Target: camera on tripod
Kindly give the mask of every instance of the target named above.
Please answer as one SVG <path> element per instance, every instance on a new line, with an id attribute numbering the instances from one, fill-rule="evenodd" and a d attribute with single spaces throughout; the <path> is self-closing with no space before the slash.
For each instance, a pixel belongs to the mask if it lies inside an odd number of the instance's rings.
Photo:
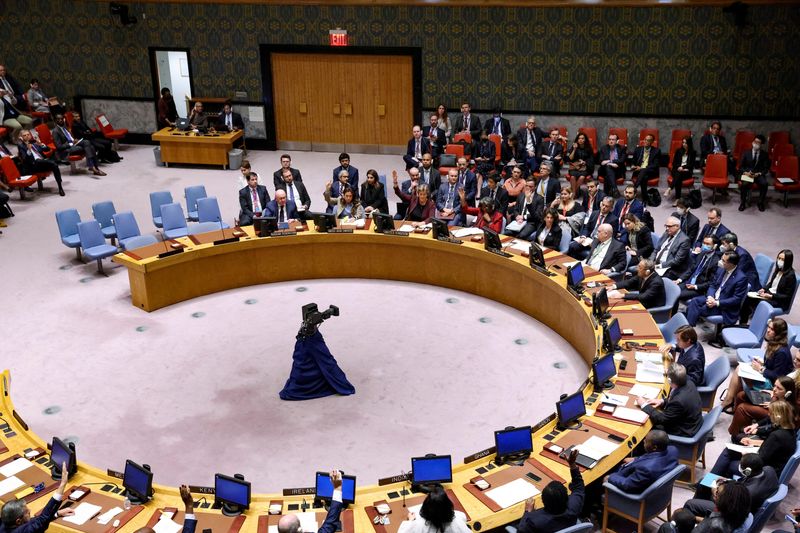
<path id="1" fill-rule="evenodd" d="M 302 309 L 303 322 L 312 327 L 315 327 L 332 316 L 339 316 L 339 308 L 331 304 L 328 309 L 322 312 L 319 311 L 317 303 L 311 303 L 303 306 Z"/>

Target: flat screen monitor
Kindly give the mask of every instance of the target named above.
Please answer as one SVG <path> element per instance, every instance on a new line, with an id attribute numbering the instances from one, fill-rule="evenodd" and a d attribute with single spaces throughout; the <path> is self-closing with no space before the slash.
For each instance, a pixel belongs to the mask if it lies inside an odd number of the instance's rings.
<path id="1" fill-rule="evenodd" d="M 393 216 L 387 213 L 373 212 L 373 223 L 375 226 L 375 232 L 380 233 L 384 233 L 395 229 L 394 225 L 394 221 Z"/>
<path id="2" fill-rule="evenodd" d="M 487 250 L 495 250 L 502 251 L 502 244 L 499 236 L 496 232 L 492 230 L 487 228 L 483 228 L 484 236 L 484 248 Z"/>
<path id="3" fill-rule="evenodd" d="M 251 486 L 250 482 L 238 478 L 218 473 L 215 476 L 215 498 L 217 502 L 223 505 L 223 513 L 230 516 L 239 514 L 244 510 L 249 508 L 251 493 Z"/>
<path id="4" fill-rule="evenodd" d="M 331 228 L 336 228 L 336 216 L 332 213 L 309 213 L 309 214 L 315 225 L 318 232 L 328 232 Z"/>
<path id="5" fill-rule="evenodd" d="M 610 352 L 618 350 L 620 340 L 622 337 L 621 327 L 619 323 L 618 319 L 614 318 L 607 323 L 604 329 L 604 342 L 606 350 Z"/>
<path id="6" fill-rule="evenodd" d="M 436 456 L 412 458 L 412 484 L 417 485 L 440 483 L 450 483 L 452 480 L 452 464 L 450 455 L 445 455 L 441 456 Z"/>
<path id="7" fill-rule="evenodd" d="M 607 289 L 603 287 L 593 295 L 593 314 L 598 320 L 606 318 L 609 304 Z"/>
<path id="8" fill-rule="evenodd" d="M 555 403 L 558 419 L 558 425 L 563 428 L 579 420 L 586 413 L 583 392 L 580 390 Z"/>
<path id="9" fill-rule="evenodd" d="M 51 470 L 51 475 L 54 480 L 60 480 L 64 474 L 62 470 L 62 465 L 66 463 L 67 472 L 66 474 L 68 478 L 77 471 L 76 454 L 74 444 L 67 444 L 57 437 L 54 437 L 51 446 L 51 460 L 54 464 Z"/>
<path id="10" fill-rule="evenodd" d="M 130 460 L 126 460 L 122 483 L 127 492 L 126 494 L 132 503 L 138 504 L 146 502 L 150 497 L 152 493 L 152 483 L 153 475 L 150 470 Z"/>
<path id="11" fill-rule="evenodd" d="M 315 498 L 326 501 L 331 501 L 333 494 L 333 484 L 331 480 L 329 472 L 317 472 L 315 486 Z M 342 475 L 342 503 L 346 505 L 354 503 L 355 499 L 356 481 L 356 477 L 349 475 Z"/>
<path id="12" fill-rule="evenodd" d="M 532 451 L 532 443 L 531 426 L 525 426 L 523 427 L 494 431 L 496 451 L 498 458 L 503 458 L 511 456 L 518 456 L 529 455 Z"/>
<path id="13" fill-rule="evenodd" d="M 431 219 L 432 231 L 432 235 L 434 239 L 446 239 L 450 237 L 450 232 L 448 222 L 444 220 L 433 218 L 435 219 Z"/>
<path id="14" fill-rule="evenodd" d="M 599 358 L 597 361 L 592 363 L 593 380 L 595 386 L 600 388 L 604 387 L 607 382 L 616 375 L 616 366 L 613 354 L 609 354 Z"/>
<path id="15" fill-rule="evenodd" d="M 278 223 L 276 217 L 257 217 L 253 219 L 254 225 L 254 229 L 256 233 L 259 237 L 265 237 L 270 235 L 278 229 Z"/>
<path id="16" fill-rule="evenodd" d="M 532 267 L 538 267 L 543 269 L 547 268 L 544 257 L 544 253 L 541 247 L 535 242 L 531 242 L 529 254 L 529 262 Z"/>
<path id="17" fill-rule="evenodd" d="M 574 289 L 577 289 L 581 287 L 581 284 L 585 278 L 583 268 L 583 264 L 580 262 L 575 262 L 572 266 L 568 267 L 567 272 L 567 281 L 568 285 Z"/>

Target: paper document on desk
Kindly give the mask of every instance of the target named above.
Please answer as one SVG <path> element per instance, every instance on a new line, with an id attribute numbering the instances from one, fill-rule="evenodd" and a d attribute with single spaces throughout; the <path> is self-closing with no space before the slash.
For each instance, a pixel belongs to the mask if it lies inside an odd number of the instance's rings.
<path id="1" fill-rule="evenodd" d="M 365 227 L 366 221 L 366 220 L 362 218 L 355 221 L 355 227 L 359 229 L 363 229 Z"/>
<path id="2" fill-rule="evenodd" d="M 1 467 L 0 468 L 0 472 L 3 476 L 8 477 L 13 476 L 20 472 L 25 470 L 33 466 L 33 463 L 27 459 L 23 457 L 21 457 Z"/>
<path id="3" fill-rule="evenodd" d="M 11 492 L 24 485 L 25 483 L 21 480 L 15 476 L 12 476 L 0 482 L 0 496 Z"/>
<path id="4" fill-rule="evenodd" d="M 300 522 L 300 526 L 302 531 L 306 533 L 317 533 L 319 527 L 316 516 L 316 512 L 302 512 L 296 514 Z"/>
<path id="5" fill-rule="evenodd" d="M 635 384 L 629 391 L 630 396 L 642 397 L 648 399 L 653 399 L 657 398 L 660 394 L 660 389 L 650 386 L 639 384 Z"/>
<path id="6" fill-rule="evenodd" d="M 123 509 L 119 507 L 114 507 L 98 517 L 97 522 L 102 525 L 108 524 L 114 517 L 123 512 Z"/>
<path id="7" fill-rule="evenodd" d="M 506 225 L 506 229 L 510 231 L 520 232 L 524 225 L 524 222 L 518 222 L 515 220 Z"/>
<path id="8" fill-rule="evenodd" d="M 747 292 L 747 296 L 751 298 L 764 300 L 767 299 L 758 294 L 758 292 L 754 291 L 749 291 L 751 292 Z"/>
<path id="9" fill-rule="evenodd" d="M 503 509 L 510 507 L 518 503 L 526 500 L 539 494 L 540 492 L 535 486 L 527 481 L 522 477 L 506 484 L 490 490 L 486 491 L 485 494 Z"/>
<path id="10" fill-rule="evenodd" d="M 625 407 L 617 407 L 612 415 L 615 417 L 624 420 L 626 420 L 638 423 L 644 423 L 648 418 L 648 414 L 645 412 L 638 409 L 633 409 Z"/>
<path id="11" fill-rule="evenodd" d="M 739 445 L 731 443 L 727 443 L 726 448 L 732 451 L 740 453 L 744 455 L 751 453 L 758 453 L 758 447 L 750 446 Z"/>
<path id="12" fill-rule="evenodd" d="M 635 351 L 635 360 L 638 362 L 649 362 L 657 364 L 662 364 L 663 360 L 663 355 L 659 352 L 647 352 Z"/>
<path id="13" fill-rule="evenodd" d="M 74 508 L 74 515 L 63 518 L 64 521 L 78 525 L 82 525 L 95 516 L 102 510 L 101 506 L 83 502 Z M 157 532 L 158 533 L 168 533 L 166 532 Z"/>
<path id="14" fill-rule="evenodd" d="M 663 276 L 668 269 L 668 267 L 664 267 L 656 266 L 655 268 L 656 272 L 659 276 Z"/>
<path id="15" fill-rule="evenodd" d="M 478 228 L 467 227 L 469 228 L 461 228 L 452 232 L 452 235 L 456 238 L 462 238 L 477 235 L 483 236 L 483 230 Z"/>
<path id="16" fill-rule="evenodd" d="M 586 441 L 576 447 L 580 454 L 589 457 L 594 460 L 598 461 L 615 451 L 618 445 L 618 444 L 596 436 L 592 436 Z"/>
<path id="17" fill-rule="evenodd" d="M 740 378 L 746 379 L 758 382 L 764 382 L 766 381 L 763 375 L 754 369 L 753 368 L 750 363 L 740 362 L 738 366 L 738 373 Z"/>
<path id="18" fill-rule="evenodd" d="M 407 232 L 413 232 L 415 228 L 411 225 L 409 224 L 403 224 L 399 229 L 398 227 L 398 231 Z"/>
<path id="19" fill-rule="evenodd" d="M 155 533 L 177 533 L 183 529 L 183 526 L 173 521 L 169 515 L 161 514 L 159 521 L 155 525 L 153 529 Z"/>
<path id="20" fill-rule="evenodd" d="M 646 362 L 637 364 L 636 381 L 646 383 L 664 383 L 664 374 L 663 365 Z"/>
<path id="21" fill-rule="evenodd" d="M 627 404 L 628 396 L 626 395 L 615 394 L 611 394 L 603 393 L 601 397 L 601 402 L 607 404 L 619 406 L 624 406 Z"/>
<path id="22" fill-rule="evenodd" d="M 427 230 L 431 230 L 432 228 L 432 223 L 427 223 L 420 226 L 419 225 L 419 229 Z"/>
<path id="23" fill-rule="evenodd" d="M 407 513 L 412 513 L 416 516 L 419 516 L 420 511 L 422 506 L 422 504 L 418 504 L 420 505 L 409 506 L 407 509 Z M 405 520 L 406 516 L 402 518 Z"/>
<path id="24" fill-rule="evenodd" d="M 276 525 L 271 525 L 269 526 L 268 527 L 268 532 L 266 533 L 278 533 L 278 526 Z"/>
<path id="25" fill-rule="evenodd" d="M 530 249 L 530 242 L 527 241 L 517 240 L 516 239 L 511 241 L 506 246 L 506 248 L 510 248 L 515 250 L 519 252 L 528 252 Z"/>

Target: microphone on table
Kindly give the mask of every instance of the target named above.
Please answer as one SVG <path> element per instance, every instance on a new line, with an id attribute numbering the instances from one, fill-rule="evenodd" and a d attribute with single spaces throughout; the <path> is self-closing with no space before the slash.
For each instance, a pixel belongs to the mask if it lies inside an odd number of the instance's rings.
<path id="1" fill-rule="evenodd" d="M 218 222 L 220 226 L 220 230 L 223 238 L 225 237 L 224 232 L 224 225 L 220 214 L 217 217 L 217 222 Z"/>

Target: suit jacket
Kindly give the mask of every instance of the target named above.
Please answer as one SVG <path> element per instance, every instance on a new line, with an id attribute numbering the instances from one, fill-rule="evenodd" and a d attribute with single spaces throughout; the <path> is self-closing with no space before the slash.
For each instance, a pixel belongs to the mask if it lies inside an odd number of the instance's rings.
<path id="1" fill-rule="evenodd" d="M 710 284 L 715 280 L 718 268 L 718 263 L 720 256 L 719 251 L 715 251 L 707 256 L 704 254 L 691 254 L 690 265 L 683 274 L 679 276 L 683 283 L 687 283 L 692 284 L 691 279 L 698 267 L 702 267 L 697 276 L 694 283 L 697 287 L 697 291 L 702 294 L 706 292 Z"/>
<path id="2" fill-rule="evenodd" d="M 231 114 L 231 119 L 233 127 L 239 129 L 244 130 L 244 123 L 240 114 L 232 111 Z M 224 113 L 220 113 L 217 118 L 216 125 L 218 127 L 222 127 L 226 125 L 225 117 Z"/>
<path id="3" fill-rule="evenodd" d="M 649 277 L 641 282 L 639 276 L 635 276 L 618 284 L 618 287 L 628 290 L 639 291 L 638 294 L 625 293 L 624 300 L 637 300 L 647 309 L 658 307 L 665 305 L 666 297 L 663 279 L 656 273 L 652 273 Z"/>
<path id="4" fill-rule="evenodd" d="M 590 203 L 589 198 L 588 191 L 583 191 L 582 198 L 582 210 L 587 213 L 591 202 L 592 213 L 598 211 L 602 200 L 606 196 L 603 191 L 598 189 L 594 197 Z"/>
<path id="5" fill-rule="evenodd" d="M 359 172 L 357 168 L 351 165 L 346 169 L 348 172 L 348 181 L 355 194 L 359 193 L 358 192 L 359 178 Z M 334 169 L 332 174 L 333 178 L 333 184 L 336 185 L 339 181 L 338 175 L 341 170 L 344 170 L 341 165 Z"/>
<path id="6" fill-rule="evenodd" d="M 684 386 L 672 390 L 662 406 L 658 409 L 649 404 L 642 409 L 648 413 L 654 426 L 659 426 L 670 435 L 689 437 L 694 436 L 702 424 L 702 412 L 700 396 L 692 380 L 688 380 Z"/>
<path id="7" fill-rule="evenodd" d="M 701 137 L 700 144 L 700 151 L 701 165 L 705 166 L 705 162 L 708 156 L 713 153 L 713 147 L 714 145 L 711 133 L 706 133 Z M 727 154 L 728 150 L 726 139 L 722 134 L 718 136 L 721 153 Z"/>
<path id="8" fill-rule="evenodd" d="M 331 189 L 331 198 L 338 198 L 341 194 L 342 184 L 337 180 L 333 182 Z M 358 187 L 354 188 L 348 181 L 348 184 L 352 190 L 354 195 L 354 198 L 358 198 L 359 192 Z"/>
<path id="9" fill-rule="evenodd" d="M 534 154 L 538 154 L 539 150 L 544 138 L 548 136 L 545 132 L 538 127 L 534 127 L 533 130 L 529 130 L 526 126 L 517 131 L 517 136 L 520 148 L 527 151 L 528 139 L 532 131 L 533 139 L 533 148 Z"/>
<path id="10" fill-rule="evenodd" d="M 677 448 L 669 445 L 666 450 L 646 453 L 635 458 L 630 462 L 621 466 L 619 470 L 609 476 L 608 482 L 627 493 L 632 494 L 640 494 L 659 478 L 677 466 L 678 462 L 678 455 Z"/>
<path id="11" fill-rule="evenodd" d="M 541 196 L 534 194 L 530 203 L 526 204 L 524 193 L 517 201 L 515 205 L 509 213 L 512 219 L 519 215 L 523 216 L 526 223 L 533 225 L 534 228 L 539 226 L 542 221 L 545 201 Z"/>
<path id="12" fill-rule="evenodd" d="M 503 117 L 499 117 L 500 125 L 500 134 L 503 139 L 507 138 L 511 133 L 511 127 L 508 119 Z M 489 134 L 495 133 L 495 119 L 493 115 L 484 122 L 484 130 Z"/>
<path id="13" fill-rule="evenodd" d="M 599 149 L 597 166 L 598 170 L 598 176 L 607 176 L 609 170 L 613 171 L 615 180 L 617 177 L 624 176 L 625 170 L 625 164 L 627 157 L 627 150 L 625 146 L 620 145 L 616 145 L 616 157 L 611 157 L 611 147 L 606 144 Z M 601 165 L 602 161 L 610 160 L 613 163 L 618 165 L 618 168 L 610 167 L 607 165 Z"/>
<path id="14" fill-rule="evenodd" d="M 343 503 L 336 501 L 331 501 L 329 509 L 323 524 L 319 527 L 318 533 L 336 533 L 340 515 L 343 508 Z"/>
<path id="15" fill-rule="evenodd" d="M 56 153 L 60 159 L 64 159 L 67 157 L 67 153 L 70 147 L 69 142 L 66 136 L 63 132 L 62 128 L 57 126 L 52 129 L 51 132 L 56 149 Z M 73 142 L 79 140 L 73 136 Z"/>
<path id="16" fill-rule="evenodd" d="M 661 153 L 659 148 L 652 146 L 650 148 L 650 153 L 647 167 L 641 170 L 658 173 L 660 157 Z M 645 146 L 639 146 L 634 150 L 632 166 L 641 166 L 643 161 L 645 150 Z"/>
<path id="17" fill-rule="evenodd" d="M 582 510 L 585 494 L 585 487 L 579 468 L 571 469 L 571 481 L 569 486 L 570 494 L 568 499 L 566 512 L 556 515 L 549 513 L 543 508 L 524 513 L 517 527 L 519 533 L 550 532 L 558 531 L 575 525 Z"/>
<path id="18" fill-rule="evenodd" d="M 536 243 L 554 250 L 559 250 L 562 236 L 562 230 L 560 225 L 556 221 L 551 228 L 549 233 L 545 236 L 544 242 L 540 243 L 538 239 L 540 232 L 546 227 L 543 220 L 531 236 L 530 240 L 536 242 Z"/>
<path id="19" fill-rule="evenodd" d="M 495 196 L 494 198 L 496 206 L 496 210 L 504 215 L 507 213 L 509 200 L 509 196 L 506 190 L 497 183 L 496 188 Z M 480 193 L 480 198 L 487 197 L 491 196 L 488 186 L 482 189 Z"/>
<path id="20" fill-rule="evenodd" d="M 766 175 L 770 168 L 770 160 L 767 152 L 759 149 L 757 162 L 753 156 L 752 148 L 741 152 L 739 168 L 740 175 L 744 172 L 751 172 Z"/>
<path id="21" fill-rule="evenodd" d="M 551 175 L 545 187 L 545 204 L 549 206 L 552 202 L 556 200 L 559 195 L 561 188 L 559 180 L 557 177 Z M 537 181 L 535 190 L 538 195 L 540 188 L 540 183 L 541 182 Z"/>
<path id="22" fill-rule="evenodd" d="M 702 344 L 701 345 L 698 341 L 685 350 L 676 347 L 676 362 L 682 364 L 686 369 L 688 378 L 694 383 L 696 387 L 703 383 L 705 363 L 705 356 Z"/>
<path id="23" fill-rule="evenodd" d="M 428 139 L 431 146 L 431 152 L 434 159 L 443 153 L 446 142 L 446 132 L 437 126 L 433 133 L 433 142 L 431 142 L 431 126 L 426 126 L 422 128 L 422 137 Z"/>
<path id="24" fill-rule="evenodd" d="M 296 203 L 287 199 L 284 211 L 285 211 L 284 215 L 286 219 L 300 219 L 299 213 L 297 210 Z M 279 208 L 275 199 L 267 203 L 264 210 L 264 216 L 269 217 L 278 217 L 279 213 Z"/>
<path id="25" fill-rule="evenodd" d="M 459 182 L 457 182 L 458 185 L 462 185 L 465 191 L 466 199 L 468 204 L 473 204 L 477 194 L 477 179 L 474 173 L 470 170 L 466 170 L 464 176 L 463 185 L 461 182 L 461 177 L 459 174 Z"/>
<path id="26" fill-rule="evenodd" d="M 424 183 L 428 185 L 430 191 L 431 197 L 435 199 L 435 196 L 439 189 L 442 183 L 441 175 L 435 167 L 431 166 L 428 177 L 425 175 L 425 171 L 424 167 L 419 167 L 420 175 L 420 183 Z"/>
<path id="27" fill-rule="evenodd" d="M 619 241 L 612 237 L 610 241 L 608 249 L 600 265 L 600 270 L 610 269 L 614 272 L 620 272 L 624 271 L 627 260 L 626 251 L 624 245 Z M 588 259 L 594 251 L 599 242 L 596 239 L 592 244 L 587 261 L 588 263 Z"/>
<path id="28" fill-rule="evenodd" d="M 447 182 L 441 185 L 437 195 L 436 196 L 436 206 L 437 210 L 441 211 L 445 209 L 448 200 L 450 184 Z M 460 199 L 458 193 L 458 187 L 454 185 L 451 203 L 451 207 L 457 215 L 461 210 Z"/>
<path id="29" fill-rule="evenodd" d="M 673 176 L 677 176 L 678 169 L 681 165 L 685 150 L 682 146 L 681 148 L 677 149 L 673 156 L 672 165 L 672 172 Z M 686 168 L 686 172 L 690 175 L 692 175 L 695 164 L 696 154 L 693 150 L 688 152 L 687 162 L 684 168 Z"/>
<path id="30" fill-rule="evenodd" d="M 638 199 L 634 198 L 631 202 L 631 204 L 628 209 L 628 213 L 632 213 L 641 219 L 644 214 L 644 204 Z M 622 215 L 622 209 L 625 204 L 625 198 L 620 198 L 614 205 L 614 215 L 617 219 L 617 223 L 619 223 L 620 216 Z M 622 224 L 619 224 L 620 231 L 622 231 Z"/>
<path id="31" fill-rule="evenodd" d="M 273 173 L 273 180 L 275 189 L 281 188 L 284 183 L 285 183 L 282 176 L 283 169 L 281 168 Z M 290 166 L 290 171 L 293 177 L 293 180 L 295 183 L 302 182 L 302 177 L 300 171 L 291 167 Z M 334 182 L 338 182 L 338 176 L 334 181 Z"/>
<path id="32" fill-rule="evenodd" d="M 741 269 L 741 264 L 736 268 L 720 291 L 719 302 L 719 310 L 723 318 L 725 324 L 735 324 L 739 317 L 739 311 L 748 289 L 748 282 L 747 277 Z M 725 269 L 719 268 L 713 283 L 709 285 L 706 295 L 714 297 L 717 290 L 720 286 L 726 273 Z"/>
<path id="33" fill-rule="evenodd" d="M 239 201 L 242 213 L 251 217 L 251 219 L 254 215 L 252 196 L 249 186 L 242 188 L 239 192 Z M 262 185 L 257 185 L 256 189 L 260 204 L 261 204 L 262 210 L 266 208 L 267 203 L 270 202 L 270 197 L 266 187 Z"/>
<path id="34" fill-rule="evenodd" d="M 395 186 L 394 191 L 408 206 L 406 213 L 406 220 L 416 208 L 419 203 L 419 198 L 417 194 L 413 194 L 405 193 Z M 426 222 L 431 218 L 435 217 L 435 213 L 436 205 L 433 199 L 429 196 L 428 202 L 422 208 L 422 213 L 421 218 L 423 219 L 418 221 Z"/>
<path id="35" fill-rule="evenodd" d="M 19 142 L 17 146 L 18 153 L 18 157 L 21 163 L 21 166 L 30 168 L 34 164 L 36 160 L 30 151 L 29 152 L 25 143 Z M 34 141 L 30 144 L 37 149 L 40 156 L 45 159 L 45 151 L 50 149 L 45 145 Z"/>
<path id="36" fill-rule="evenodd" d="M 600 217 L 600 211 L 598 209 L 593 211 L 591 215 L 584 220 L 579 233 L 583 236 L 590 237 L 594 231 Z M 611 224 L 613 230 L 613 234 L 616 234 L 617 230 L 617 219 L 612 216 L 614 215 L 610 213 L 605 216 L 603 223 Z M 623 253 L 625 252 L 623 244 Z"/>
<path id="37" fill-rule="evenodd" d="M 297 190 L 299 198 L 296 197 L 294 203 L 297 205 L 304 206 L 306 210 L 310 210 L 311 200 L 307 190 L 302 182 L 293 181 L 293 185 Z M 288 197 L 288 193 L 286 183 L 281 180 L 280 185 L 276 185 L 276 190 L 282 190 L 287 192 L 287 200 L 290 201 Z"/>
<path id="38" fill-rule="evenodd" d="M 56 514 L 62 502 L 51 497 L 41 513 L 37 516 L 32 516 L 29 521 L 15 528 L 11 529 L 7 528 L 4 524 L 0 523 L 0 533 L 44 533 L 52 521 L 56 518 Z"/>
<path id="39" fill-rule="evenodd" d="M 793 268 L 782 274 L 781 278 L 778 283 L 777 290 L 770 301 L 773 306 L 786 310 L 789 306 L 796 287 L 796 275 Z M 766 291 L 772 283 L 778 272 L 774 267 L 768 279 L 767 285 L 763 287 Z"/>
<path id="40" fill-rule="evenodd" d="M 660 267 L 668 269 L 668 273 L 673 277 L 677 279 L 686 269 L 689 263 L 690 247 L 690 242 L 688 238 L 682 231 L 678 231 L 678 233 L 673 237 L 668 249 L 661 257 Z M 665 232 L 654 247 L 653 254 L 651 258 L 655 261 L 663 244 L 669 239 L 669 235 Z"/>
<path id="41" fill-rule="evenodd" d="M 479 138 L 481 130 L 481 122 L 478 116 L 470 113 L 469 133 L 471 134 L 473 141 L 477 141 Z M 453 136 L 458 133 L 465 131 L 465 123 L 463 114 L 459 112 L 453 123 Z"/>
<path id="42" fill-rule="evenodd" d="M 672 215 L 681 221 L 681 230 L 688 238 L 690 243 L 694 243 L 696 241 L 699 231 L 699 220 L 695 215 L 688 211 L 682 218 L 677 212 L 673 212 Z"/>
<path id="43" fill-rule="evenodd" d="M 428 138 L 423 135 L 420 140 L 420 145 L 421 151 L 420 155 L 428 153 L 432 153 L 431 150 L 431 146 Z M 413 138 L 408 141 L 407 146 L 407 150 L 406 155 L 410 157 L 415 157 L 415 139 Z M 420 163 L 421 165 L 421 158 Z"/>
<path id="44" fill-rule="evenodd" d="M 749 252 L 740 246 L 736 246 L 736 251 L 739 255 L 740 259 L 738 266 L 738 270 L 742 270 L 750 284 L 751 290 L 755 290 L 762 285 L 760 285 L 760 278 L 753 259 Z"/>
<path id="45" fill-rule="evenodd" d="M 183 526 L 182 533 L 194 533 L 196 529 L 197 521 L 196 519 L 185 519 Z"/>
<path id="46" fill-rule="evenodd" d="M 636 257 L 640 257 L 648 258 L 652 253 L 654 248 L 652 238 L 652 233 L 647 225 L 643 224 L 640 230 L 635 233 L 635 240 L 637 255 Z M 620 235 L 621 235 L 620 239 L 625 246 L 631 246 L 631 242 L 633 238 L 624 228 L 620 228 L 621 232 Z"/>
<path id="47" fill-rule="evenodd" d="M 559 170 L 563 162 L 563 146 L 561 142 L 547 140 L 539 144 L 539 148 L 537 152 L 537 158 L 539 161 L 546 160 L 551 160 L 554 164 L 554 170 Z M 554 158 L 561 155 L 562 159 L 556 159 Z M 552 160 L 551 157 L 551 146 L 552 148 Z M 520 140 L 520 146 L 522 146 L 522 142 Z"/>
<path id="48" fill-rule="evenodd" d="M 713 228 L 710 224 L 705 224 L 702 229 L 699 233 L 694 243 L 693 248 L 700 247 L 704 238 L 711 233 Z M 726 234 L 730 232 L 730 230 L 720 222 L 714 234 L 717 238 L 720 238 Z"/>
<path id="49" fill-rule="evenodd" d="M 389 213 L 388 202 L 384 188 L 382 183 L 377 182 L 375 188 L 369 187 L 368 181 L 362 184 L 361 183 L 360 200 L 365 208 L 370 207 L 376 209 L 382 213 Z"/>
<path id="50" fill-rule="evenodd" d="M 778 477 L 773 467 L 768 465 L 763 468 L 761 475 L 745 478 L 743 482 L 745 486 L 750 494 L 751 504 L 750 508 L 752 513 L 756 513 L 766 499 L 773 495 L 778 490 Z"/>

